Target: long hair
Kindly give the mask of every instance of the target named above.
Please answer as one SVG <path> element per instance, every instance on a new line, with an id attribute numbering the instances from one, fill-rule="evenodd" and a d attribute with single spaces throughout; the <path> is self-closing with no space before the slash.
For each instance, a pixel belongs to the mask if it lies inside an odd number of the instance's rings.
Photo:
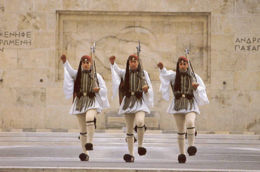
<path id="1" fill-rule="evenodd" d="M 125 72 L 126 70 L 125 76 L 123 88 L 124 89 L 124 93 L 127 93 L 129 90 L 129 85 L 130 87 L 129 82 L 129 74 L 130 76 L 129 69 L 129 61 L 128 59 L 126 64 L 126 68 Z"/>
<path id="2" fill-rule="evenodd" d="M 82 61 L 80 61 L 78 68 L 76 79 L 74 83 L 74 91 L 72 92 L 77 93 L 80 91 L 81 79 L 81 69 Z"/>

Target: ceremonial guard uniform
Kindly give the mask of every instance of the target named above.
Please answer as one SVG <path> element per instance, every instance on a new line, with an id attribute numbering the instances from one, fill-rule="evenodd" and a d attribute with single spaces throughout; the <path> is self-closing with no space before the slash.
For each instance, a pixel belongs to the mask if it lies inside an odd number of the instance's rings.
<path id="1" fill-rule="evenodd" d="M 88 151 L 93 150 L 93 137 L 96 125 L 96 115 L 101 112 L 103 108 L 109 107 L 109 103 L 107 97 L 107 89 L 104 80 L 100 74 L 96 73 L 95 68 L 92 57 L 86 55 L 81 58 L 78 68 L 78 70 L 74 70 L 66 59 L 66 55 L 62 55 L 61 58 L 64 64 L 64 91 L 66 98 L 71 98 L 73 95 L 73 103 L 69 113 L 77 116 L 79 122 L 80 130 L 80 139 L 82 147 L 83 153 L 80 154 L 79 157 L 81 161 L 88 161 L 89 159 Z"/>
<path id="2" fill-rule="evenodd" d="M 177 125 L 178 133 L 178 142 L 180 154 L 179 153 L 178 159 L 179 163 L 186 163 L 185 148 L 184 144 L 185 142 L 185 135 L 187 130 L 188 147 L 187 151 L 190 156 L 196 155 L 197 149 L 194 145 L 195 133 L 195 120 L 196 116 L 200 113 L 198 105 L 203 105 L 209 103 L 206 92 L 206 88 L 201 78 L 196 74 L 193 71 L 191 64 L 187 58 L 182 56 L 183 57 L 179 57 L 176 68 L 176 72 L 171 70 L 166 70 L 161 62 L 157 64 L 160 69 L 160 81 L 161 79 L 160 91 L 162 92 L 162 96 L 165 100 L 169 100 L 169 89 L 171 88 L 173 92 L 174 96 L 169 107 L 167 111 L 169 114 L 173 114 Z"/>
<path id="3" fill-rule="evenodd" d="M 146 148 L 143 147 L 143 140 L 145 129 L 144 119 L 146 114 L 151 113 L 149 108 L 153 106 L 153 92 L 151 82 L 147 72 L 143 70 L 140 63 L 139 56 L 134 55 L 130 55 L 127 60 L 126 69 L 120 69 L 115 62 L 115 56 L 110 57 L 112 77 L 113 91 L 114 98 L 118 92 L 121 80 L 123 84 L 121 88 L 123 94 L 119 110 L 119 114 L 124 114 L 126 122 L 127 134 L 126 139 L 128 146 L 129 154 L 125 154 L 123 158 L 126 162 L 134 162 L 134 129 L 135 127 L 137 132 L 138 150 L 138 154 L 141 156 L 146 154 Z"/>

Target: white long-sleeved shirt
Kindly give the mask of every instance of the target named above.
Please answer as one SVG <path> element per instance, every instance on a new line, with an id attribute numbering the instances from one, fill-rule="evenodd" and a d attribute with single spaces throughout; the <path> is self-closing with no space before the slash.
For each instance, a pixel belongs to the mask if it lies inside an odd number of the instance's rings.
<path id="1" fill-rule="evenodd" d="M 77 99 L 75 98 L 73 103 L 70 109 L 69 113 L 72 114 L 81 114 L 86 112 L 87 110 L 92 109 L 96 109 L 98 113 L 102 111 L 103 108 L 107 108 L 110 106 L 108 101 L 107 94 L 107 88 L 105 84 L 105 82 L 100 74 L 97 73 L 97 78 L 99 83 L 99 87 L 100 89 L 98 93 L 95 93 L 95 102 L 92 106 L 88 107 L 84 107 L 81 111 L 77 111 L 76 108 L 76 103 Z M 67 99 L 72 97 L 73 95 L 74 86 L 74 82 L 76 79 L 77 74 L 77 70 L 73 69 L 67 60 L 64 64 L 64 82 L 63 87 L 65 96 Z"/>
<path id="2" fill-rule="evenodd" d="M 124 110 L 123 111 L 124 101 L 125 97 L 124 96 L 121 104 L 119 108 L 119 112 L 118 113 L 120 114 L 135 113 L 139 111 L 143 111 L 147 113 L 150 113 L 150 109 L 149 108 L 153 107 L 153 92 L 152 85 L 148 74 L 145 70 L 144 72 L 145 78 L 147 83 L 149 87 L 148 92 L 146 93 L 143 92 L 143 96 L 142 103 L 136 102 L 134 106 L 132 108 L 128 108 Z M 113 94 L 112 98 L 116 97 L 118 95 L 118 91 L 121 80 L 122 77 L 124 79 L 126 70 L 124 69 L 119 68 L 117 64 L 115 62 L 114 65 L 111 65 L 112 81 L 112 88 Z"/>
<path id="3" fill-rule="evenodd" d="M 199 107 L 199 105 L 204 105 L 209 103 L 209 101 L 206 92 L 206 88 L 202 80 L 199 76 L 200 75 L 195 74 L 197 81 L 199 85 L 196 90 L 193 90 L 194 98 L 194 103 L 192 107 L 192 109 L 191 110 L 189 105 L 187 110 L 183 109 L 178 111 L 174 110 L 174 96 L 168 108 L 167 112 L 171 114 L 179 113 L 183 113 L 185 114 L 191 112 L 195 112 L 198 114 L 200 114 Z M 160 82 L 161 80 L 160 90 L 162 94 L 162 96 L 165 100 L 169 101 L 170 90 L 170 86 L 171 84 L 174 85 L 176 74 L 177 73 L 171 70 L 166 70 L 166 68 L 162 68 L 164 69 L 160 70 Z"/>

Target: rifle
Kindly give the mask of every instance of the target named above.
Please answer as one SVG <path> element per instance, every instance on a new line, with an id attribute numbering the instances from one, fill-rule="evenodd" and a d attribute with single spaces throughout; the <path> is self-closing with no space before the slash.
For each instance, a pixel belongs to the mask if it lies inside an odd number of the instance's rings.
<path id="1" fill-rule="evenodd" d="M 91 76 L 94 81 L 94 85 L 93 83 L 92 88 L 99 87 L 99 83 L 97 78 L 96 67 L 94 57 L 95 57 L 95 53 L 96 43 L 94 42 L 90 49 L 91 49 L 91 55 L 93 63 L 91 68 L 92 68 L 93 71 L 91 73 L 92 76 Z"/>
<path id="2" fill-rule="evenodd" d="M 137 55 L 139 60 L 140 68 L 141 76 L 140 76 L 142 84 L 141 83 L 142 87 L 145 85 L 147 85 L 146 80 L 143 78 L 145 78 L 143 69 L 142 62 L 140 56 L 141 48 L 140 41 L 138 41 L 138 46 L 136 47 L 137 51 Z"/>
<path id="3" fill-rule="evenodd" d="M 191 73 L 196 82 L 197 82 L 197 77 L 196 79 L 195 73 L 191 64 L 190 59 L 188 59 L 188 63 L 190 70 L 191 68 Z M 185 50 L 185 55 L 187 59 L 188 57 L 188 56 L 190 52 L 190 51 L 187 47 Z"/>

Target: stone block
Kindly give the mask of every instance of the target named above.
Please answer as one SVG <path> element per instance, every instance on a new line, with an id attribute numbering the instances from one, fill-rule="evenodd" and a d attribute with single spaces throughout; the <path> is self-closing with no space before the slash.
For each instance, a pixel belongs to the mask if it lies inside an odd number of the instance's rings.
<path id="1" fill-rule="evenodd" d="M 48 68 L 50 64 L 50 60 L 49 49 L 36 49 L 30 50 L 32 49 L 20 49 L 22 50 L 18 50 L 18 67 L 21 68 L 28 68 L 32 69 L 37 68 L 47 69 Z"/>
<path id="2" fill-rule="evenodd" d="M 214 106 L 212 105 L 210 105 L 210 108 L 212 113 L 208 115 L 207 119 L 207 123 L 209 128 L 207 129 L 210 131 L 229 131 L 232 127 L 235 119 L 233 115 L 232 110 L 231 108 L 226 108 L 220 104 L 214 104 Z M 198 125 L 202 125 L 204 124 L 200 124 Z M 213 102 L 210 103 L 213 104 Z"/>
<path id="3" fill-rule="evenodd" d="M 81 9 L 87 6 L 88 2 L 89 1 L 79 0 L 65 0 L 61 1 L 63 2 L 63 9 Z"/>
<path id="4" fill-rule="evenodd" d="M 227 70 L 229 71 L 214 71 L 212 72 L 211 87 L 212 89 L 229 90 L 233 90 L 234 88 L 234 73 L 235 72 Z"/>
<path id="5" fill-rule="evenodd" d="M 44 128 L 52 128 L 69 129 L 69 128 L 78 129 L 79 127 L 77 117 L 74 115 L 70 115 L 69 112 L 70 107 L 68 106 L 53 106 L 49 105 L 46 109 L 46 114 L 44 118 Z"/>
<path id="6" fill-rule="evenodd" d="M 248 105 L 249 103 L 249 109 L 258 108 L 260 112 L 260 106 L 256 106 L 259 104 L 260 104 L 260 100 L 259 98 L 260 94 L 259 90 L 255 91 L 253 91 L 245 92 L 248 94 L 247 101 Z"/>
<path id="7" fill-rule="evenodd" d="M 212 11 L 212 13 L 216 13 L 220 15 L 222 15 L 233 14 L 234 12 L 234 5 L 233 1 L 207 1 L 207 6 L 208 4 L 207 8 L 211 10 L 209 11 Z M 204 7 L 205 9 L 205 6 Z"/>
<path id="8" fill-rule="evenodd" d="M 36 48 L 50 48 L 55 45 L 55 32 L 39 32 L 34 34 L 33 47 Z"/>
<path id="9" fill-rule="evenodd" d="M 256 14 L 254 15 L 260 14 L 259 3 L 259 1 L 255 0 L 236 0 L 235 3 L 235 13 L 238 15 L 249 15 Z"/>
<path id="10" fill-rule="evenodd" d="M 63 21 L 63 23 L 66 27 L 63 28 L 63 32 L 66 32 L 64 33 L 69 32 L 76 32 L 77 30 L 77 22 L 75 21 Z"/>
<path id="11" fill-rule="evenodd" d="M 51 32 L 55 32 L 56 30 L 56 13 L 54 12 L 50 12 L 52 13 L 48 13 L 47 16 L 47 31 Z"/>
<path id="12" fill-rule="evenodd" d="M 55 10 L 63 9 L 62 8 L 62 0 L 47 0 L 43 1 L 39 1 L 33 4 L 35 4 L 35 9 L 36 11 L 47 12 L 45 13 L 51 12 L 55 12 Z"/>
<path id="13" fill-rule="evenodd" d="M 234 32 L 234 28 L 235 29 L 232 24 L 233 24 L 232 21 L 234 17 L 233 15 L 227 15 L 229 16 L 223 15 L 213 15 L 211 19 L 213 20 L 211 20 L 212 22 L 212 26 L 215 26 L 213 27 L 212 28 L 212 33 L 217 34 L 225 34 Z"/>
<path id="14" fill-rule="evenodd" d="M 260 72 L 241 71 L 240 71 L 236 71 L 238 72 L 234 72 L 234 89 L 237 90 L 244 90 L 242 91 L 249 90 L 247 91 L 259 90 L 260 86 L 259 88 L 260 77 L 259 79 L 260 73 Z"/>
<path id="15" fill-rule="evenodd" d="M 18 30 L 32 30 L 41 31 L 46 30 L 47 26 L 47 15 L 45 13 L 33 12 L 26 12 L 28 13 L 19 14 L 18 26 Z"/>
<path id="16" fill-rule="evenodd" d="M 34 10 L 33 9 L 33 0 L 9 0 L 5 2 L 5 12 L 10 13 L 22 13 L 30 11 Z"/>
<path id="17" fill-rule="evenodd" d="M 246 70 L 249 71 L 255 72 L 260 71 L 260 69 L 259 56 L 257 54 L 251 53 L 249 53 L 245 55 L 242 55 L 246 58 L 244 59 L 246 62 Z"/>
<path id="18" fill-rule="evenodd" d="M 1 128 L 15 128 L 19 129 L 26 128 L 44 128 L 44 119 L 46 115 L 46 111 L 44 107 L 32 107 L 26 106 L 28 107 L 18 106 L 14 104 L 15 105 L 2 106 L 1 108 L 1 112 L 0 116 L 1 120 Z"/>
<path id="19" fill-rule="evenodd" d="M 62 87 L 49 87 L 47 88 L 46 89 L 46 104 L 49 105 L 59 106 L 63 105 L 68 107 L 69 109 L 72 104 L 72 96 L 70 99 L 66 99 L 64 94 L 63 89 Z"/>
<path id="20" fill-rule="evenodd" d="M 10 105 L 15 104 L 16 100 L 16 89 L 14 88 L 4 88 L 6 87 L 0 89 L 1 100 L 0 98 L 0 104 L 3 105 L 7 106 Z"/>
<path id="21" fill-rule="evenodd" d="M 253 33 L 258 33 L 259 22 L 257 22 L 259 18 L 259 15 L 250 15 L 250 18 L 248 14 L 248 16 L 240 16 L 234 17 L 231 21 L 234 29 L 234 33 L 238 34 Z"/>
<path id="22" fill-rule="evenodd" d="M 8 71 L 13 68 L 17 68 L 17 54 L 16 56 L 6 55 L 2 55 L 1 57 L 1 61 L 0 68 L 2 72 L 2 76 L 3 75 Z M 6 49 L 5 47 L 5 51 L 8 51 L 12 49 Z"/>
<path id="23" fill-rule="evenodd" d="M 46 89 L 44 88 L 17 88 L 16 91 L 16 105 L 18 106 L 27 107 L 25 106 L 32 107 L 45 107 L 46 105 Z"/>
<path id="24" fill-rule="evenodd" d="M 32 71 L 31 69 L 18 69 L 14 70 L 9 70 L 4 73 L 3 78 L 3 86 L 8 87 L 14 88 L 15 87 L 44 87 L 47 85 L 48 81 L 48 71 L 41 69 L 36 69 Z"/>
<path id="25" fill-rule="evenodd" d="M 248 113 L 248 118 L 246 126 L 246 131 L 256 132 L 254 133 L 259 134 L 260 134 L 259 129 L 260 129 L 259 125 L 260 126 L 259 112 L 259 108 L 252 108 L 251 111 L 251 113 Z"/>
<path id="26" fill-rule="evenodd" d="M 219 51 L 233 50 L 234 48 L 234 44 L 233 39 L 234 41 L 234 35 L 220 34 L 222 35 L 211 35 L 211 41 L 212 39 L 211 45 L 212 51 L 217 51 L 221 52 Z"/>
<path id="27" fill-rule="evenodd" d="M 18 25 L 20 18 L 19 19 L 20 14 L 16 13 L 5 13 L 2 18 L 2 25 L 3 23 L 2 27 L 4 30 L 11 31 L 16 31 L 18 27 Z M 12 21 L 12 24 L 10 24 L 10 21 Z"/>

